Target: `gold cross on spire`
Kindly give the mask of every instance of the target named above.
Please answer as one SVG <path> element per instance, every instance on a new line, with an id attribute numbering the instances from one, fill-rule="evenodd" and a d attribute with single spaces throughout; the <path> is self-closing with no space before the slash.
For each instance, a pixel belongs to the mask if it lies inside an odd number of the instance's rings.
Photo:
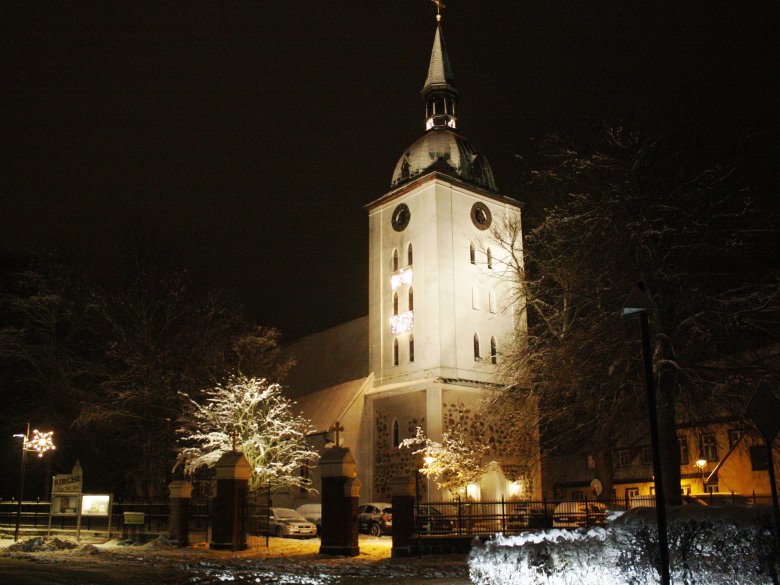
<path id="1" fill-rule="evenodd" d="M 444 1 L 442 0 L 431 0 L 436 6 L 437 10 L 437 14 L 436 17 L 437 21 L 441 21 L 441 14 L 442 10 L 446 7 Z"/>

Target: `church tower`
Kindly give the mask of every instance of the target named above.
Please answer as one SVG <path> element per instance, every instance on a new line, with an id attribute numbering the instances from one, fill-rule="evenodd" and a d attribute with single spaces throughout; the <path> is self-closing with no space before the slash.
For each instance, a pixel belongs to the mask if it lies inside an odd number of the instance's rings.
<path id="1" fill-rule="evenodd" d="M 519 203 L 499 194 L 489 163 L 476 147 L 459 133 L 458 106 L 459 97 L 442 31 L 441 17 L 439 13 L 426 79 L 422 89 L 424 134 L 402 153 L 392 175 L 390 191 L 366 206 L 369 218 L 369 367 L 375 381 L 366 401 L 366 418 L 373 462 L 369 490 L 375 500 L 386 497 L 389 478 L 401 472 L 415 471 L 418 462 L 408 449 L 398 449 L 398 443 L 421 427 L 429 438 L 438 441 L 452 425 L 465 424 L 475 415 L 474 407 L 487 389 L 500 385 L 499 370 L 502 348 L 512 340 L 517 325 L 515 311 L 510 302 L 514 286 L 506 252 L 492 241 L 491 230 L 509 221 L 520 225 Z"/>

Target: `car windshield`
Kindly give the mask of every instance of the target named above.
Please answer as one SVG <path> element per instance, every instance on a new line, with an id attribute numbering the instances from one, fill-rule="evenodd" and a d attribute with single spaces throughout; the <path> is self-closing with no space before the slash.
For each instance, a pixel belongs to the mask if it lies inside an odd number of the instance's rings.
<path id="1" fill-rule="evenodd" d="M 294 510 L 285 508 L 274 508 L 274 515 L 278 518 L 292 519 L 299 520 L 305 520 L 299 513 Z"/>

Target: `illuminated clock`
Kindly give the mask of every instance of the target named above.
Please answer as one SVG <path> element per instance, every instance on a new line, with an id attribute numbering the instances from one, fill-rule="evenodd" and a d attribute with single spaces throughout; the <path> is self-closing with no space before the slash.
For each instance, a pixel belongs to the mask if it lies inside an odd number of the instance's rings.
<path id="1" fill-rule="evenodd" d="M 473 223 L 479 230 L 485 230 L 489 228 L 492 222 L 492 216 L 488 207 L 483 202 L 477 202 L 472 206 L 470 214 Z"/>
<path id="2" fill-rule="evenodd" d="M 408 226 L 411 215 L 410 211 L 407 205 L 401 202 L 393 211 L 391 223 L 394 230 L 399 232 L 404 230 Z"/>

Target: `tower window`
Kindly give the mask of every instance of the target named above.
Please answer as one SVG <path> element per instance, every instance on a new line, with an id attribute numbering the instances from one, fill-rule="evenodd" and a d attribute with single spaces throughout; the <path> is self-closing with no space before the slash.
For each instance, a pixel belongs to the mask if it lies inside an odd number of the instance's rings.
<path id="1" fill-rule="evenodd" d="M 400 446 L 400 427 L 398 419 L 394 419 L 392 426 L 392 446 L 396 448 Z"/>
<path id="2" fill-rule="evenodd" d="M 496 365 L 497 361 L 497 344 L 496 339 L 495 337 L 491 337 L 490 344 L 490 349 L 491 363 Z"/>
<path id="3" fill-rule="evenodd" d="M 411 243 L 409 243 L 407 250 L 407 265 L 411 266 L 413 263 L 413 247 Z"/>
<path id="4" fill-rule="evenodd" d="M 398 367 L 399 363 L 399 347 L 398 338 L 394 339 L 393 348 L 393 365 Z"/>
<path id="5" fill-rule="evenodd" d="M 405 157 L 404 159 L 401 166 L 401 179 L 408 179 L 410 174 L 410 165 L 407 159 Z"/>
<path id="6" fill-rule="evenodd" d="M 470 256 L 470 263 L 472 264 L 476 264 L 476 254 L 475 247 L 473 242 L 471 242 L 469 252 Z"/>
<path id="7" fill-rule="evenodd" d="M 393 315 L 396 316 L 399 314 L 399 308 L 398 293 L 396 292 L 394 293 L 393 294 Z"/>
<path id="8" fill-rule="evenodd" d="M 414 308 L 414 294 L 413 287 L 410 287 L 408 293 L 408 310 L 413 312 Z"/>
<path id="9" fill-rule="evenodd" d="M 488 269 L 492 269 L 493 265 L 493 259 L 492 252 L 490 248 L 487 248 L 486 254 L 487 258 L 487 267 Z"/>
<path id="10" fill-rule="evenodd" d="M 397 249 L 393 249 L 392 260 L 392 271 L 394 272 L 398 270 L 399 268 L 399 259 Z"/>
<path id="11" fill-rule="evenodd" d="M 410 335 L 409 342 L 409 363 L 413 363 L 415 359 L 414 346 L 414 339 L 413 335 Z"/>
<path id="12" fill-rule="evenodd" d="M 489 309 L 491 313 L 496 313 L 497 311 L 497 307 L 496 294 L 494 289 L 489 290 Z"/>
<path id="13" fill-rule="evenodd" d="M 478 333 L 475 333 L 473 339 L 473 343 L 474 361 L 481 361 L 480 348 L 480 339 Z"/>
<path id="14" fill-rule="evenodd" d="M 472 289 L 472 308 L 476 310 L 480 309 L 479 308 L 479 291 L 478 287 L 474 286 Z"/>

